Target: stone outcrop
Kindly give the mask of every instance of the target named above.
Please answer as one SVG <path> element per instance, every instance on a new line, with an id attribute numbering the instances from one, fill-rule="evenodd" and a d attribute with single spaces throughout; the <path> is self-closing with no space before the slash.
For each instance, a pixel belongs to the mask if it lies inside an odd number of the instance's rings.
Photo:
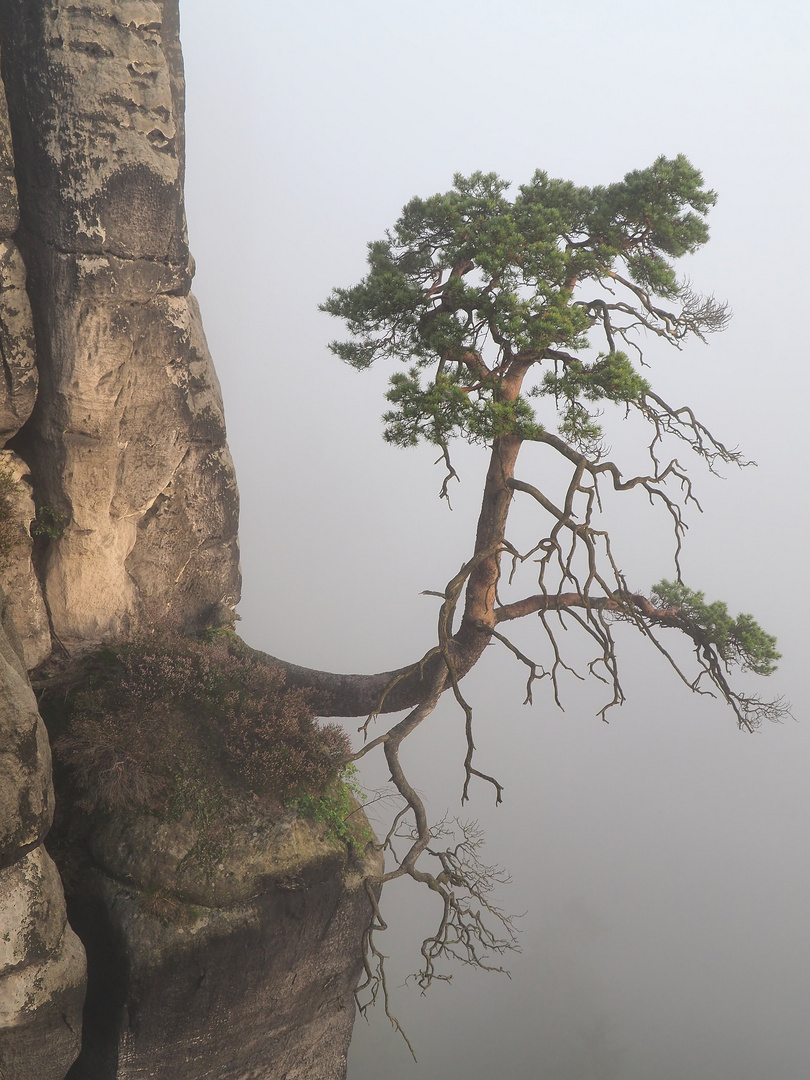
<path id="1" fill-rule="evenodd" d="M 14 171 L 14 159 L 6 96 L 0 84 L 0 361 L 2 365 L 3 385 L 0 394 L 0 444 L 4 445 L 16 433 L 29 417 L 34 406 L 37 386 L 33 324 L 26 286 L 26 272 L 21 255 L 13 239 L 19 224 L 18 192 Z"/>
<path id="2" fill-rule="evenodd" d="M 32 469 L 38 505 L 53 509 L 65 526 L 41 554 L 40 577 L 55 639 L 70 652 L 129 635 L 139 627 L 167 615 L 190 629 L 201 624 L 213 605 L 238 602 L 237 489 L 226 442 L 221 396 L 190 287 L 192 265 L 187 246 L 183 199 L 183 79 L 176 2 L 145 0 L 0 0 L 3 71 L 15 148 L 21 221 L 18 239 L 28 270 L 42 386 L 32 416 L 12 445 Z"/>
<path id="3" fill-rule="evenodd" d="M 8 605 L 21 641 L 26 669 L 33 670 L 51 654 L 52 646 L 48 617 L 33 560 L 34 544 L 30 531 L 37 512 L 33 496 L 30 471 L 24 461 L 10 449 L 0 450 L 0 476 L 4 473 L 12 480 L 7 498 L 13 520 L 14 538 L 13 546 L 5 562 L 0 563 L 0 584 L 8 599 Z"/>
<path id="4" fill-rule="evenodd" d="M 200 838 L 193 823 L 119 814 L 89 820 L 66 796 L 51 840 L 66 885 L 68 915 L 88 949 L 87 1005 L 81 1034 L 86 952 L 67 920 L 63 886 L 43 843 L 54 813 L 50 748 L 25 671 L 38 668 L 40 686 L 71 658 L 167 619 L 187 630 L 230 625 L 240 589 L 234 468 L 227 449 L 220 391 L 191 291 L 193 263 L 188 252 L 183 201 L 183 83 L 177 0 L 0 0 L 0 518 L 15 529 L 10 548 L 0 545 L 0 1080 L 339 1080 L 345 1076 L 362 934 L 370 916 L 362 876 L 377 869 L 378 856 L 352 857 L 345 846 L 289 813 L 255 808 L 234 824 L 218 864 L 198 866 Z"/>
<path id="5" fill-rule="evenodd" d="M 0 747 L 0 861 L 6 864 L 36 846 L 50 827 L 53 815 L 53 795 L 50 747 L 25 670 L 21 647 L 7 601 L 0 595 L 0 720 L 2 735 Z"/>
<path id="6" fill-rule="evenodd" d="M 12 239 L 6 238 L 0 241 L 0 357 L 5 390 L 0 397 L 0 439 L 4 445 L 25 423 L 33 410 L 37 388 L 36 356 L 32 316 L 26 286 L 26 269 L 20 252 Z M 0 216 L 7 205 L 2 197 L 2 173 L 0 173 Z M 0 140 L 5 135 L 0 124 Z"/>
<path id="7" fill-rule="evenodd" d="M 85 1017 L 85 1045 L 69 1080 L 142 1080 L 167 1077 L 177 1080 L 242 1080 L 281 1077 L 332 1080 L 345 1076 L 347 1050 L 355 1012 L 353 994 L 361 967 L 361 938 L 371 912 L 362 884 L 363 874 L 379 872 L 381 859 L 376 850 L 363 859 L 349 859 L 345 845 L 329 838 L 319 827 L 288 812 L 266 815 L 257 810 L 240 822 L 213 873 L 205 873 L 193 856 L 201 838 L 191 821 L 161 822 L 147 816 L 97 823 L 84 843 L 92 855 L 61 854 L 71 897 L 71 918 L 88 942 L 90 989 Z"/>
<path id="8" fill-rule="evenodd" d="M 54 808 L 50 747 L 25 670 L 50 654 L 51 644 L 41 592 L 31 561 L 32 543 L 27 527 L 34 513 L 30 492 L 21 479 L 29 470 L 10 450 L 1 450 L 0 469 L 10 481 L 7 503 L 15 519 L 6 535 L 11 545 L 3 552 L 0 579 L 10 595 L 0 590 L 0 1076 L 5 1080 L 61 1080 L 79 1051 L 85 980 L 84 949 L 67 923 L 64 895 L 58 873 L 42 843 L 51 823 Z M 22 256 L 13 238 L 20 222 L 10 129 L 5 96 L 0 83 L 0 406 L 0 448 L 16 435 L 33 411 L 37 389 L 35 337 Z M 15 620 L 22 630 L 24 644 L 16 631 Z"/>
<path id="9" fill-rule="evenodd" d="M 50 827 L 53 809 L 49 743 L 25 671 L 22 650 L 11 620 L 9 605 L 0 599 L 0 931 L 0 1076 L 5 1080 L 61 1080 L 79 1051 L 82 1008 L 85 989 L 85 960 L 83 947 L 67 923 L 64 896 L 59 876 L 41 841 Z"/>
<path id="10" fill-rule="evenodd" d="M 37 393 L 37 370 L 34 326 L 26 284 L 26 268 L 14 238 L 20 219 L 12 140 L 5 92 L 0 81 L 0 365 L 2 372 L 0 383 L 0 448 L 5 447 L 31 416 Z M 41 590 L 31 562 L 32 545 L 27 525 L 35 515 L 29 489 L 19 482 L 28 472 L 27 466 L 8 449 L 0 457 L 0 471 L 10 474 L 19 486 L 13 499 L 18 536 L 9 557 L 0 558 L 0 580 L 24 645 L 27 667 L 32 668 L 51 653 L 51 642 Z"/>
<path id="11" fill-rule="evenodd" d="M 4 930 L 0 943 L 0 1075 L 9 1080 L 61 1080 L 79 1051 L 85 983 L 85 953 L 79 939 L 68 925 L 61 883 L 53 863 L 41 843 L 35 850 L 0 872 L 0 908 Z"/>

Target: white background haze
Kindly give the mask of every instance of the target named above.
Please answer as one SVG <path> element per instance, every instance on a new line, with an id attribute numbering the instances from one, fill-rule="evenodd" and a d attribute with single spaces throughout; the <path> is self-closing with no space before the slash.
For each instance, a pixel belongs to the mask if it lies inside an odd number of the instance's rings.
<path id="1" fill-rule="evenodd" d="M 316 309 L 334 285 L 353 285 L 364 273 L 366 242 L 380 238 L 409 198 L 449 189 L 454 171 L 492 170 L 519 185 L 538 168 L 580 184 L 609 183 L 665 154 L 685 153 L 719 195 L 707 248 L 680 264 L 698 289 L 728 300 L 735 317 L 726 333 L 678 352 L 655 348 L 651 378 L 673 404 L 690 403 L 721 440 L 739 447 L 760 466 L 717 480 L 690 462 L 705 514 L 691 512 L 683 568 L 686 583 L 753 615 L 778 638 L 784 661 L 757 689 L 792 699 L 797 721 L 740 734 L 729 709 L 690 694 L 636 633 L 621 634 L 626 705 L 600 722 L 594 689 L 569 682 L 561 714 L 541 684 L 533 708 L 523 707 L 524 671 L 493 646 L 464 685 L 477 713 L 480 765 L 506 783 L 505 805 L 494 811 L 490 790 L 480 786 L 465 814 L 486 826 L 488 857 L 509 867 L 514 883 L 499 894 L 504 907 L 522 914 L 522 954 L 511 958 L 512 979 L 463 970 L 422 998 L 413 986 L 397 990 L 394 1003 L 420 1058 L 415 1066 L 381 1013 L 356 1026 L 349 1080 L 490 1080 L 797 1080 L 810 1075 L 810 700 L 808 626 L 808 152 L 810 8 L 797 2 L 700 2 L 461 0 L 183 1 L 182 28 L 188 83 L 187 209 L 199 300 L 222 386 L 242 499 L 243 635 L 252 645 L 299 663 L 336 671 L 378 671 L 414 660 L 433 642 L 436 602 L 420 590 L 440 589 L 471 553 L 485 452 L 460 452 L 452 513 L 436 498 L 442 475 L 428 449 L 402 451 L 383 444 L 379 422 L 389 370 L 357 374 L 325 348 L 342 327 Z M 408 759 L 435 817 L 460 810 L 462 717 L 448 700 L 430 719 Z M 618 560 L 635 588 L 672 575 L 669 523 L 640 497 L 613 501 Z M 385 890 L 393 980 L 399 986 L 417 963 L 422 914 L 415 885 L 408 881 Z M 625 443 L 619 417 L 607 436 L 619 455 Z"/>

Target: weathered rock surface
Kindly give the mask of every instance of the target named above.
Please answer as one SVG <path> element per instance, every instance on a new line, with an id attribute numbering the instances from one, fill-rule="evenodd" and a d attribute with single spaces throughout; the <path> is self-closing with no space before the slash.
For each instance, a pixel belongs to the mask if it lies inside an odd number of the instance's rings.
<path id="1" fill-rule="evenodd" d="M 50 544 L 40 570 L 55 637 L 70 651 L 129 635 L 141 625 L 169 615 L 188 627 L 199 625 L 214 604 L 238 602 L 237 489 L 225 438 L 221 397 L 194 301 L 189 295 L 192 266 L 187 246 L 183 200 L 183 82 L 176 2 L 145 0 L 0 0 L 0 39 L 20 190 L 21 228 L 18 237 L 26 261 L 38 347 L 41 388 L 32 417 L 14 443 L 33 472 L 38 501 L 65 515 L 66 527 Z"/>
<path id="2" fill-rule="evenodd" d="M 19 223 L 19 209 L 17 188 L 14 167 L 14 156 L 7 104 L 4 88 L 0 83 L 0 237 L 8 237 L 14 235 Z"/>
<path id="3" fill-rule="evenodd" d="M 72 922 L 87 940 L 90 977 L 83 1051 L 70 1074 L 70 1080 L 142 1080 L 172 1076 L 172 1080 L 293 1080 L 339 1080 L 346 1074 L 346 1055 L 355 1013 L 353 994 L 361 968 L 361 935 L 371 916 L 362 875 L 379 870 L 377 852 L 352 866 L 344 846 L 326 837 L 316 826 L 289 813 L 268 818 L 258 813 L 240 824 L 213 877 L 206 877 L 192 856 L 200 836 L 189 821 L 169 823 L 146 817 L 95 825 L 90 839 L 91 861 L 66 867 Z"/>
<path id="4" fill-rule="evenodd" d="M 85 953 L 80 941 L 68 925 L 62 888 L 58 872 L 41 844 L 30 853 L 0 872 L 0 921 L 3 931 L 0 941 L 0 1075 L 6 1080 L 61 1080 L 79 1051 L 82 1009 L 85 989 Z"/>
<path id="5" fill-rule="evenodd" d="M 22 648 L 15 630 L 7 599 L 0 595 L 0 866 L 13 862 L 38 844 L 45 835 L 52 821 L 54 801 L 51 777 L 51 757 L 47 734 L 37 709 L 37 703 L 28 681 L 22 656 Z"/>
<path id="6" fill-rule="evenodd" d="M 26 287 L 26 270 L 18 248 L 9 238 L 0 241 L 0 364 L 2 368 L 2 391 L 0 395 L 0 443 L 3 445 L 16 434 L 29 417 L 34 407 L 37 388 L 37 375 L 34 333 L 31 310 Z M 0 174 L 0 217 L 3 209 L 2 194 L 2 174 Z"/>
<path id="7" fill-rule="evenodd" d="M 0 1076 L 5 1080 L 61 1080 L 79 1050 L 82 1008 L 85 985 L 84 949 L 67 923 L 62 885 L 54 865 L 41 842 L 51 823 L 54 805 L 49 744 L 25 670 L 21 645 L 16 635 L 5 598 L 0 598 L 0 931 Z"/>
<path id="8" fill-rule="evenodd" d="M 30 416 L 35 401 L 37 385 L 34 334 L 30 305 L 26 288 L 26 273 L 22 258 L 15 243 L 11 239 L 19 226 L 19 210 L 17 186 L 14 171 L 14 157 L 6 97 L 0 81 L 0 365 L 2 372 L 0 383 L 0 446 L 4 445 L 20 428 Z"/>
<path id="9" fill-rule="evenodd" d="M 18 247 L 12 238 L 19 225 L 19 210 L 12 141 L 5 90 L 0 80 L 0 374 L 0 447 L 4 447 L 30 417 L 37 393 L 36 347 L 32 314 L 26 284 L 26 269 Z M 32 545 L 28 527 L 35 514 L 30 487 L 20 481 L 30 472 L 24 462 L 8 449 L 0 452 L 0 469 L 11 475 L 18 486 L 11 500 L 18 540 L 0 565 L 0 584 L 6 594 L 23 644 L 26 665 L 29 670 L 51 653 L 51 640 L 41 588 L 33 569 L 31 557 Z"/>
<path id="10" fill-rule="evenodd" d="M 32 543 L 27 527 L 34 515 L 34 504 L 22 478 L 29 470 L 11 450 L 1 450 L 0 467 L 15 480 L 4 498 L 4 512 L 11 511 L 11 544 L 4 553 L 0 580 L 9 590 L 8 598 L 0 588 L 0 1077 L 4 1080 L 61 1080 L 79 1051 L 86 970 L 83 946 L 68 925 L 61 881 L 42 841 L 51 824 L 54 807 L 50 747 L 25 670 L 51 653 L 51 642 L 43 600 L 31 559 Z M 0 447 L 4 447 L 30 417 L 37 392 L 34 330 L 22 256 L 12 237 L 19 225 L 19 212 L 13 150 L 5 93 L 0 82 Z M 24 642 L 17 633 L 13 616 L 19 617 Z"/>
<path id="11" fill-rule="evenodd" d="M 12 450 L 2 450 L 0 454 L 0 470 L 4 470 L 15 482 L 7 497 L 10 505 L 16 538 L 6 564 L 0 563 L 0 586 L 6 595 L 10 612 L 22 645 L 25 668 L 30 671 L 50 655 L 52 647 L 48 618 L 39 582 L 33 564 L 33 543 L 29 529 L 36 515 L 36 511 L 30 480 L 30 469 Z"/>

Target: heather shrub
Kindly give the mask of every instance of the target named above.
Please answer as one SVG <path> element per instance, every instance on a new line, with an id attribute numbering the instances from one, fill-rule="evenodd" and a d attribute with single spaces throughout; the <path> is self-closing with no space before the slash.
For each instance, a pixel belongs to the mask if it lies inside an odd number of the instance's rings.
<path id="1" fill-rule="evenodd" d="M 163 628 L 132 642 L 101 650 L 86 663 L 81 683 L 70 693 L 63 730 L 54 741 L 55 760 L 69 774 L 79 803 L 89 810 L 181 813 L 189 810 L 205 830 L 225 807 L 230 795 L 246 790 L 284 806 L 323 792 L 337 779 L 348 754 L 348 741 L 340 726 L 317 722 L 305 691 L 285 688 L 283 671 L 264 662 L 231 633 L 217 633 L 206 640 L 187 638 L 171 628 Z"/>

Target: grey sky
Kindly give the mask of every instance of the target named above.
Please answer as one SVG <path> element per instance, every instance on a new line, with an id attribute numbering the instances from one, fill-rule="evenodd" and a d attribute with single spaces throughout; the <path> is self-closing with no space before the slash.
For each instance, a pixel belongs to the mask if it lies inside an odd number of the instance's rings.
<path id="1" fill-rule="evenodd" d="M 469 678 L 483 762 L 507 782 L 506 804 L 495 813 L 482 790 L 469 811 L 487 825 L 489 857 L 510 866 L 515 883 L 501 894 L 504 905 L 522 913 L 524 955 L 514 958 L 512 981 L 461 972 L 424 998 L 405 988 L 396 1001 L 421 1058 L 415 1067 L 379 1016 L 356 1030 L 350 1079 L 508 1076 L 517 1080 L 792 1080 L 810 1073 L 810 860 L 808 856 L 810 717 L 806 648 L 807 433 L 808 349 L 803 317 L 808 290 L 808 7 L 796 3 L 518 2 L 300 2 L 185 0 L 182 12 L 188 83 L 188 217 L 204 320 L 221 379 L 243 501 L 244 635 L 251 643 L 294 661 L 335 670 L 375 671 L 415 658 L 432 640 L 435 605 L 419 591 L 442 586 L 471 550 L 483 455 L 464 453 L 453 514 L 435 498 L 441 478 L 427 451 L 396 451 L 381 443 L 379 419 L 387 372 L 356 373 L 341 366 L 324 345 L 340 328 L 315 308 L 333 285 L 354 283 L 363 274 L 366 242 L 379 238 L 408 198 L 449 188 L 454 171 L 493 170 L 519 184 L 539 168 L 582 184 L 608 183 L 664 154 L 686 153 L 719 194 L 709 246 L 683 266 L 698 288 L 729 300 L 735 318 L 724 335 L 671 356 L 658 352 L 654 375 L 669 397 L 691 403 L 722 439 L 741 448 L 760 465 L 719 482 L 693 466 L 705 515 L 692 514 L 683 570 L 688 583 L 755 615 L 778 638 L 785 659 L 763 691 L 787 693 L 800 720 L 744 737 L 718 704 L 691 695 L 629 634 L 624 677 L 630 703 L 605 726 L 595 716 L 595 694 L 570 686 L 562 715 L 541 691 L 532 710 L 522 708 L 523 672 L 494 650 Z M 447 702 L 422 735 L 413 760 L 436 815 L 458 804 L 461 725 Z M 624 566 L 635 585 L 646 586 L 670 572 L 667 525 L 639 502 L 615 519 Z M 386 895 L 399 982 L 411 968 L 420 914 L 406 885 Z"/>

